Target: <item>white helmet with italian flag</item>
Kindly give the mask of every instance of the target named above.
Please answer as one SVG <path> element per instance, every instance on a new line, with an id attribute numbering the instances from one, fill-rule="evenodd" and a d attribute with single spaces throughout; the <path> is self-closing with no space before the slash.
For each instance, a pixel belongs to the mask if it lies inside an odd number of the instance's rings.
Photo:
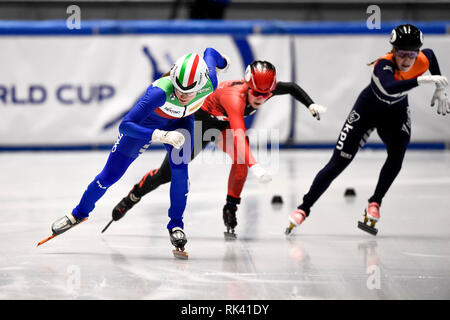
<path id="1" fill-rule="evenodd" d="M 207 82 L 209 76 L 209 72 L 206 63 L 202 57 L 195 53 L 188 53 L 177 60 L 173 66 L 170 72 L 170 79 L 176 89 L 184 93 L 190 93 L 195 92 L 201 89 Z"/>

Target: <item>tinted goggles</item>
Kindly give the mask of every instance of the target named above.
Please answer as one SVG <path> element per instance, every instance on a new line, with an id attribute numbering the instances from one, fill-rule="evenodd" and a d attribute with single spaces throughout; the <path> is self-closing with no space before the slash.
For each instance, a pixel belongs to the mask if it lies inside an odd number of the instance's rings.
<path id="1" fill-rule="evenodd" d="M 396 53 L 396 55 L 400 58 L 408 58 L 413 59 L 417 58 L 419 52 L 417 51 L 398 50 L 397 50 Z"/>
<path id="2" fill-rule="evenodd" d="M 264 93 L 251 89 L 249 90 L 252 95 L 256 97 L 258 97 L 267 98 L 271 96 L 272 92 Z"/>

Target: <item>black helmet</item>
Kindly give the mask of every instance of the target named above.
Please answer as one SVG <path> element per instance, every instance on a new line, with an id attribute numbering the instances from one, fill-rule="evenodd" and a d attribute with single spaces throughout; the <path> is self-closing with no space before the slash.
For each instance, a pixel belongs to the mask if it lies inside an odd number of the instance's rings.
<path id="1" fill-rule="evenodd" d="M 419 50 L 423 43 L 423 37 L 422 33 L 416 26 L 409 24 L 404 24 L 398 26 L 392 30 L 390 38 L 390 42 L 396 49 L 403 50 Z"/>

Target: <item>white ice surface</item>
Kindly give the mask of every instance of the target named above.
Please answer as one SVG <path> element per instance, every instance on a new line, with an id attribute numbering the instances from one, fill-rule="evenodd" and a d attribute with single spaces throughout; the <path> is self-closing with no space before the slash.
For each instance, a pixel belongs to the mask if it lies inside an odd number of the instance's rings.
<path id="1" fill-rule="evenodd" d="M 363 151 L 314 206 L 310 217 L 286 239 L 284 232 L 288 215 L 300 202 L 316 174 L 329 159 L 332 151 L 281 151 L 278 171 L 270 185 L 261 185 L 249 175 L 238 214 L 237 241 L 224 242 L 223 232 L 222 209 L 226 195 L 229 164 L 216 165 L 197 159 L 190 166 L 191 187 L 184 219 L 188 242 L 186 249 L 190 255 L 188 260 L 175 260 L 166 229 L 169 185 L 164 185 L 145 198 L 119 222 L 114 222 L 105 234 L 99 233 L 111 217 L 111 210 L 148 169 L 157 168 L 163 157 L 162 151 L 148 151 L 135 162 L 121 180 L 110 188 L 97 205 L 88 221 L 39 247 L 36 243 L 49 235 L 52 222 L 68 212 L 77 204 L 87 185 L 102 168 L 107 158 L 108 152 L 0 153 L 0 202 L 2 209 L 0 216 L 0 299 L 273 299 L 450 299 L 450 153 L 446 151 L 408 151 L 402 171 L 384 200 L 378 234 L 374 237 L 360 230 L 356 226 L 374 186 L 385 157 L 384 151 Z M 346 187 L 354 187 L 358 195 L 352 202 L 342 197 Z M 281 208 L 273 208 L 269 202 L 274 194 L 282 195 L 284 203 Z"/>

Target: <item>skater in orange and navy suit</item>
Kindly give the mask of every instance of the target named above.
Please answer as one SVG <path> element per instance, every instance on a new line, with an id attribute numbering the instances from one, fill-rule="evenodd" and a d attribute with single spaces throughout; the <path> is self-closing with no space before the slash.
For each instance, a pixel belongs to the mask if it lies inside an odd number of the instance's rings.
<path id="1" fill-rule="evenodd" d="M 397 27 L 392 31 L 390 41 L 393 47 L 391 52 L 374 61 L 374 66 L 371 82 L 360 94 L 341 131 L 331 159 L 323 169 L 316 176 L 309 191 L 303 196 L 303 202 L 289 216 L 289 226 L 286 230 L 286 234 L 290 233 L 294 227 L 298 226 L 309 216 L 311 208 L 332 182 L 351 162 L 359 149 L 365 142 L 372 131 L 376 129 L 387 150 L 387 158 L 381 170 L 374 193 L 368 200 L 368 205 L 363 222 L 358 223 L 360 228 L 376 236 L 377 230 L 374 226 L 380 217 L 380 206 L 384 197 L 401 169 L 405 153 L 410 140 L 411 130 L 407 92 L 418 85 L 435 84 L 435 89 L 431 102 L 431 106 L 437 105 L 437 114 L 444 115 L 450 113 L 450 105 L 445 89 L 448 84 L 447 78 L 441 75 L 438 63 L 435 55 L 431 49 L 420 50 L 423 43 L 422 33 L 416 26 L 405 24 Z M 426 71 L 430 71 L 431 75 L 423 75 Z"/>

